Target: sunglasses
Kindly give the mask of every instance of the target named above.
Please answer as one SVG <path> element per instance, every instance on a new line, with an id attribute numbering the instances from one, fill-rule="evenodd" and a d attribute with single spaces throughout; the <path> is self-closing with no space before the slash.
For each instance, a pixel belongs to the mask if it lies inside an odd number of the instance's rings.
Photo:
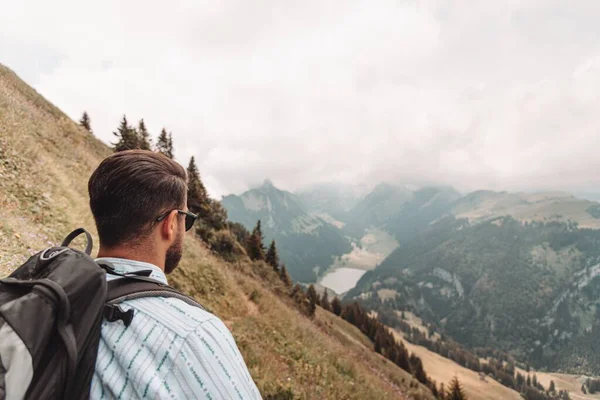
<path id="1" fill-rule="evenodd" d="M 188 211 L 179 210 L 175 210 L 179 213 L 177 214 L 185 215 L 185 230 L 188 231 L 191 229 L 197 219 L 198 219 L 198 215 L 192 213 Z M 173 210 L 170 210 L 165 213 L 157 218 L 156 221 L 159 222 L 165 219 Z"/>

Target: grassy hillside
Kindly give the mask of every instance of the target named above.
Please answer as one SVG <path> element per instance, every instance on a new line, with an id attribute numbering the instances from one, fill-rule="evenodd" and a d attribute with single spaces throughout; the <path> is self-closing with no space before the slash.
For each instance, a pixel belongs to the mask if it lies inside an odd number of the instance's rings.
<path id="1" fill-rule="evenodd" d="M 186 239 L 185 253 L 180 267 L 169 279 L 171 284 L 195 297 L 210 310 L 223 319 L 232 331 L 253 376 L 265 398 L 341 399 L 432 398 L 429 391 L 414 381 L 411 376 L 373 351 L 369 340 L 354 327 L 330 313 L 318 311 L 314 321 L 300 314 L 284 294 L 285 290 L 274 274 L 262 264 L 242 260 L 236 263 L 227 263 L 211 254 L 198 239 L 190 234 Z M 88 209 L 87 180 L 93 170 L 110 151 L 105 145 L 82 129 L 23 82 L 7 68 L 0 66 L 0 276 L 5 275 L 25 260 L 29 254 L 59 241 L 72 229 L 81 226 L 93 231 L 94 224 Z"/>
<path id="2" fill-rule="evenodd" d="M 450 382 L 455 375 L 459 379 L 470 399 L 477 400 L 517 400 L 522 399 L 521 395 L 517 392 L 499 383 L 489 376 L 484 381 L 480 378 L 479 374 L 431 351 L 422 346 L 418 346 L 404 340 L 401 334 L 395 332 L 398 339 L 403 341 L 407 349 L 421 358 L 425 369 L 431 377 L 433 379 L 439 382 Z"/>

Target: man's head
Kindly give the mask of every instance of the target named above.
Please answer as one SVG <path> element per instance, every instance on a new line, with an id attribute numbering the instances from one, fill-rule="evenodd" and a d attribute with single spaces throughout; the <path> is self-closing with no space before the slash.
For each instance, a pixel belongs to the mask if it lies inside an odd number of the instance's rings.
<path id="1" fill-rule="evenodd" d="M 136 254 L 153 255 L 157 263 L 164 263 L 165 273 L 173 272 L 181 257 L 183 238 L 185 230 L 185 216 L 176 210 L 187 210 L 187 177 L 185 169 L 179 164 L 162 154 L 141 150 L 131 150 L 116 153 L 103 160 L 91 177 L 88 183 L 91 210 L 96 222 L 102 252 L 125 254 Z"/>

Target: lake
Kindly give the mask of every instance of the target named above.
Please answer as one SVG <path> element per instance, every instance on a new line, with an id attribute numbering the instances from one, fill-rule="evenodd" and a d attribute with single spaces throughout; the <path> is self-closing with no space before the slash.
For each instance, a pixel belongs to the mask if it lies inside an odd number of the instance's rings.
<path id="1" fill-rule="evenodd" d="M 363 269 L 340 267 L 325 275 L 319 283 L 333 290 L 338 294 L 342 294 L 355 287 L 358 281 L 367 271 Z"/>

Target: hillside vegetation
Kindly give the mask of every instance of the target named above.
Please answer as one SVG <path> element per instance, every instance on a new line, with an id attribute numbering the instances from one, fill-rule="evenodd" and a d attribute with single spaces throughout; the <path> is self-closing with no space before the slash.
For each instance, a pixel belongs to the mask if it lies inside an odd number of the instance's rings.
<path id="1" fill-rule="evenodd" d="M 299 312 L 287 295 L 287 289 L 268 265 L 241 257 L 236 262 L 226 262 L 213 254 L 191 233 L 186 239 L 184 256 L 180 266 L 169 278 L 171 284 L 191 295 L 226 322 L 234 335 L 251 373 L 264 397 L 272 399 L 386 399 L 399 398 L 432 399 L 431 392 L 406 372 L 373 351 L 373 344 L 355 327 L 331 313 L 318 309 L 313 320 Z M 88 209 L 87 178 L 102 159 L 111 153 L 110 149 L 44 99 L 7 68 L 0 66 L 0 276 L 6 275 L 25 260 L 28 255 L 59 242 L 72 229 L 82 226 L 93 232 L 93 220 Z"/>

